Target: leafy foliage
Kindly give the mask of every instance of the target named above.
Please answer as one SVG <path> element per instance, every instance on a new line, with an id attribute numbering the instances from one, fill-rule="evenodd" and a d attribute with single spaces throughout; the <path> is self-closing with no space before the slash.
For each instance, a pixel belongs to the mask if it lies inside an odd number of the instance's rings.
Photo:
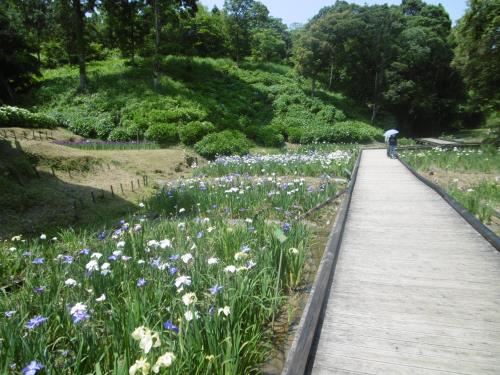
<path id="1" fill-rule="evenodd" d="M 8 106 L 0 106 L 0 127 L 12 127 L 35 128 L 54 128 L 58 126 L 58 122 L 51 117 L 43 114 L 37 113 L 33 113 L 25 109 L 16 107 Z"/>
<path id="2" fill-rule="evenodd" d="M 162 124 L 156 123 L 149 127 L 145 134 L 146 139 L 150 140 L 155 141 L 163 145 L 170 145 L 178 143 L 179 138 L 177 126 L 173 124 Z"/>
<path id="3" fill-rule="evenodd" d="M 357 121 L 346 121 L 331 125 L 319 125 L 309 128 L 292 128 L 289 133 L 289 139 L 291 142 L 304 144 L 325 142 L 330 143 L 368 143 L 375 140 L 378 141 L 383 141 L 383 134 L 382 130 L 365 123 Z"/>
<path id="4" fill-rule="evenodd" d="M 493 0 L 470 0 L 467 12 L 458 24 L 455 35 L 457 45 L 453 64 L 463 77 L 473 105 L 481 107 L 487 110 L 500 110 L 500 95 L 498 89 L 500 85 L 500 50 L 498 46 L 500 42 L 499 32 L 500 26 L 500 2 Z"/>
<path id="5" fill-rule="evenodd" d="M 217 156 L 226 155 L 243 155 L 248 153 L 250 149 L 250 143 L 244 134 L 235 130 L 226 130 L 221 132 L 209 134 L 202 139 L 202 140 L 195 144 L 195 150 L 201 155 L 209 159 L 213 159 Z"/>
<path id="6" fill-rule="evenodd" d="M 204 137 L 210 133 L 215 132 L 216 128 L 212 123 L 205 121 L 203 122 L 199 121 L 195 121 L 187 124 L 179 129 L 179 135 L 181 142 L 187 145 L 193 145 L 199 141 Z"/>
<path id="7" fill-rule="evenodd" d="M 23 31 L 22 24 L 18 13 L 15 8 L 9 7 L 7 2 L 1 2 L 0 7 L 0 103 L 12 103 L 15 98 L 15 94 L 27 89 L 33 82 L 33 75 L 39 74 L 39 65 L 37 60 L 32 54 L 34 50 Z"/>
<path id="8" fill-rule="evenodd" d="M 320 80 L 352 97 L 372 110 L 372 124 L 383 111 L 394 114 L 402 131 L 424 133 L 449 126 L 454 122 L 463 93 L 459 77 L 450 66 L 453 53 L 449 37 L 451 28 L 449 17 L 442 6 L 429 5 L 420 0 L 406 1 L 399 6 L 376 5 L 372 6 L 360 6 L 340 1 L 334 5 L 323 9 L 305 28 L 299 35 L 295 48 L 295 64 L 298 71 L 312 80 L 313 87 L 316 80 Z"/>

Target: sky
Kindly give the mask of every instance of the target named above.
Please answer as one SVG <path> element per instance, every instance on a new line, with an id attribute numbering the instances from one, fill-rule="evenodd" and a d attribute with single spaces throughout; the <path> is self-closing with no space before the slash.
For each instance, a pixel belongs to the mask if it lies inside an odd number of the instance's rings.
<path id="1" fill-rule="evenodd" d="M 305 23 L 311 18 L 318 13 L 320 9 L 326 6 L 334 4 L 336 0 L 259 0 L 268 7 L 271 16 L 282 19 L 285 24 L 290 25 L 294 23 Z M 465 12 L 467 0 L 425 0 L 426 3 L 433 4 L 442 4 L 450 15 L 452 22 L 455 23 Z M 350 0 L 349 2 L 362 5 L 366 3 L 369 5 L 386 3 L 392 5 L 397 5 L 401 3 L 401 0 Z M 225 0 L 200 0 L 201 3 L 211 9 L 215 4 L 221 9 Z"/>

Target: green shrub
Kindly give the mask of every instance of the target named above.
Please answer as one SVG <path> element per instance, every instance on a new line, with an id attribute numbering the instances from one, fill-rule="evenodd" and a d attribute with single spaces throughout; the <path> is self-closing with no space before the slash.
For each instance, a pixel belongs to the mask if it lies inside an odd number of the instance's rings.
<path id="1" fill-rule="evenodd" d="M 128 141 L 132 139 L 131 135 L 128 130 L 128 129 L 122 127 L 118 127 L 113 129 L 110 133 L 108 137 L 108 140 L 113 141 Z"/>
<path id="2" fill-rule="evenodd" d="M 0 127 L 11 127 L 34 128 L 54 128 L 58 126 L 58 122 L 53 118 L 44 114 L 38 113 L 34 113 L 22 108 L 11 106 L 0 106 Z"/>
<path id="3" fill-rule="evenodd" d="M 179 130 L 179 135 L 181 142 L 187 145 L 192 145 L 198 142 L 204 137 L 210 133 L 215 132 L 216 128 L 212 123 L 205 121 L 206 122 L 194 121 L 182 126 Z"/>
<path id="4" fill-rule="evenodd" d="M 158 123 L 151 125 L 145 133 L 145 136 L 148 140 L 155 141 L 163 145 L 170 145 L 175 144 L 179 141 L 179 137 L 176 125 L 172 124 L 163 124 Z"/>
<path id="5" fill-rule="evenodd" d="M 209 134 L 202 139 L 202 140 L 195 144 L 195 149 L 197 153 L 209 159 L 213 159 L 217 156 L 222 155 L 243 155 L 248 153 L 250 149 L 250 143 L 244 134 L 235 130 L 226 130 L 221 132 Z"/>
<path id="6" fill-rule="evenodd" d="M 260 129 L 257 135 L 257 141 L 267 147 L 279 147 L 283 146 L 285 140 L 280 130 L 277 126 L 267 126 Z"/>
<path id="7" fill-rule="evenodd" d="M 324 142 L 329 143 L 367 143 L 375 140 L 379 141 L 383 140 L 383 131 L 368 124 L 357 121 L 346 121 L 332 125 L 318 125 L 310 127 L 296 128 L 289 130 L 289 141 L 295 143 L 307 144 Z"/>

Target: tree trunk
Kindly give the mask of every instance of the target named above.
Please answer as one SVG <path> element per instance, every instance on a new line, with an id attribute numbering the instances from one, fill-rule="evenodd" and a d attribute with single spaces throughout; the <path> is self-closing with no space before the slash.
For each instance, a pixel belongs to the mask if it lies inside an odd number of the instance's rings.
<path id="1" fill-rule="evenodd" d="M 14 102 L 14 94 L 10 86 L 4 76 L 1 70 L 0 73 L 0 80 L 1 86 L 3 86 L 5 90 L 11 101 L 12 102 Z M 0 104 L 2 102 L 1 98 L 0 100 Z"/>
<path id="2" fill-rule="evenodd" d="M 159 85 L 160 71 L 159 51 L 160 39 L 160 28 L 159 9 L 158 0 L 154 0 L 154 4 L 155 26 L 155 52 L 153 69 L 154 81 L 154 85 L 156 89 Z"/>
<path id="3" fill-rule="evenodd" d="M 81 91 L 85 91 L 87 88 L 87 78 L 86 69 L 85 54 L 84 25 L 84 15 L 80 1 L 81 0 L 72 0 L 73 7 L 75 14 L 75 25 L 77 48 L 80 80 L 79 89 Z"/>
<path id="4" fill-rule="evenodd" d="M 331 90 L 332 86 L 333 77 L 333 73 L 334 67 L 333 62 L 331 63 L 330 72 L 329 83 L 328 90 Z"/>
<path id="5" fill-rule="evenodd" d="M 379 109 L 379 105 L 377 104 L 378 100 L 378 85 L 379 75 L 377 70 L 375 74 L 374 87 L 373 100 L 372 109 L 371 124 L 373 124 L 375 120 L 377 113 Z"/>
<path id="6" fill-rule="evenodd" d="M 135 7 L 131 5 L 129 9 L 130 9 L 130 24 L 131 30 L 130 28 L 131 36 L 130 34 L 131 40 L 131 61 L 132 65 L 135 65 L 135 13 L 136 15 Z"/>

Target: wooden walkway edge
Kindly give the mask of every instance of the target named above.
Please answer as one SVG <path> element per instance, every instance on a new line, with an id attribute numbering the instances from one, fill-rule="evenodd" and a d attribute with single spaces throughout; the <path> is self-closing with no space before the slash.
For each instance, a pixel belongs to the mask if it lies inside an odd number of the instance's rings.
<path id="1" fill-rule="evenodd" d="M 434 190 L 420 181 L 398 161 L 387 158 L 384 150 L 365 150 L 362 155 L 342 236 L 333 279 L 323 292 L 328 293 L 323 316 L 319 319 L 320 332 L 313 333 L 315 340 L 307 374 L 421 374 L 425 375 L 448 374 L 474 375 L 500 374 L 500 253 L 488 242 Z M 307 357 L 306 349 L 292 345 L 283 374 L 304 374 L 294 357 Z M 314 327 L 307 325 L 306 329 L 315 331 Z"/>

